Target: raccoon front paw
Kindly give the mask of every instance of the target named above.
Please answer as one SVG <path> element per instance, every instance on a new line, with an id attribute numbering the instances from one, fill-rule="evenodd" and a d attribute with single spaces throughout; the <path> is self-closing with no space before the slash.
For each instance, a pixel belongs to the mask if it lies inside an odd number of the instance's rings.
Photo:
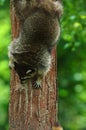
<path id="1" fill-rule="evenodd" d="M 36 89 L 41 88 L 41 80 L 37 80 L 33 83 L 33 87 Z"/>

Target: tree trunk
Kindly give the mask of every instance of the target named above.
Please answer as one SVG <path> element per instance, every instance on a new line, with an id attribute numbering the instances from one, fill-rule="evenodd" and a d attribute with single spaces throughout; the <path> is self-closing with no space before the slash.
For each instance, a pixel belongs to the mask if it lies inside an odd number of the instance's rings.
<path id="1" fill-rule="evenodd" d="M 55 124 L 56 120 L 57 113 L 56 106 L 56 69 L 56 50 L 54 49 L 52 53 L 52 64 L 50 72 L 47 75 L 43 80 L 42 85 L 42 89 L 32 89 L 34 88 L 31 83 L 29 79 L 28 84 L 28 85 L 22 87 L 24 88 L 20 89 L 19 89 L 21 86 L 18 75 L 17 74 L 14 69 L 11 72 L 11 84 L 10 97 L 9 112 L 10 130 L 52 130 L 52 126 Z M 13 8 L 11 4 L 11 12 L 12 30 L 12 37 L 13 39 L 17 37 L 18 37 L 19 31 L 19 24 L 20 24 L 16 16 Z M 55 129 L 58 130 L 60 129 Z"/>

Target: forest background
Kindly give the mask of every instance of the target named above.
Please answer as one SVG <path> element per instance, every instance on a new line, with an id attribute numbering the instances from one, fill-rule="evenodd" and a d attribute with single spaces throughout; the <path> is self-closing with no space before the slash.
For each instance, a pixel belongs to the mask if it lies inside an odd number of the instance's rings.
<path id="1" fill-rule="evenodd" d="M 58 60 L 57 68 L 58 72 L 57 79 L 59 90 L 58 88 L 59 98 L 59 102 L 58 100 L 59 107 L 59 111 L 58 116 L 61 123 L 64 128 L 64 130 L 86 130 L 86 0 L 63 0 L 64 12 L 63 16 L 61 20 L 61 37 L 59 43 L 57 47 L 57 62 Z M 8 120 L 8 110 L 10 94 L 10 72 L 8 66 L 8 58 L 7 54 L 8 50 L 8 45 L 10 44 L 11 40 L 11 32 L 10 11 L 10 1 L 8 0 L 0 0 L 0 130 L 7 130 L 9 129 Z"/>

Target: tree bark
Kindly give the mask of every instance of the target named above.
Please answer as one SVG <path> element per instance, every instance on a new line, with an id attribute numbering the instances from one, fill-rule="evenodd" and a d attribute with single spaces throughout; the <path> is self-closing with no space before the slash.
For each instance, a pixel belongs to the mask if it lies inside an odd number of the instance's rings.
<path id="1" fill-rule="evenodd" d="M 42 89 L 33 89 L 32 83 L 31 83 L 29 79 L 28 84 L 28 85 L 22 87 L 24 88 L 20 89 L 19 89 L 21 86 L 18 75 L 17 74 L 14 69 L 11 72 L 11 80 L 10 97 L 9 112 L 9 116 L 10 130 L 52 130 L 52 126 L 55 124 L 56 120 L 57 113 L 56 106 L 57 101 L 56 98 L 56 50 L 54 49 L 52 53 L 52 63 L 50 72 L 47 75 L 43 80 L 42 85 Z M 12 31 L 12 37 L 13 39 L 17 37 L 18 37 L 19 31 L 19 26 L 20 24 L 17 18 L 13 8 L 11 4 L 11 13 Z"/>

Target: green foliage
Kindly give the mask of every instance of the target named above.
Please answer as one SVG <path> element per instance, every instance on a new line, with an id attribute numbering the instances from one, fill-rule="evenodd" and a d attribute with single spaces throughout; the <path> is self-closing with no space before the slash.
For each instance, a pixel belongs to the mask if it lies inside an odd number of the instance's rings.
<path id="1" fill-rule="evenodd" d="M 64 128 L 64 130 L 86 130 L 86 92 L 85 94 L 86 88 L 86 61 L 85 57 L 86 49 L 85 50 L 86 44 L 86 0 L 63 0 L 64 12 L 63 17 L 61 21 L 61 29 L 62 27 L 61 34 L 61 38 L 60 43 L 59 43 L 57 48 L 58 58 L 58 75 L 59 97 L 59 119 Z M 8 66 L 8 55 L 7 57 L 8 46 L 10 42 L 11 37 L 10 28 L 10 7 L 9 0 L 0 0 L 0 130 L 8 130 L 8 114 L 9 92 L 10 74 Z"/>
<path id="2" fill-rule="evenodd" d="M 64 128 L 64 130 L 86 130 L 86 109 L 85 111 L 86 105 L 86 92 L 85 94 L 86 88 L 86 60 L 85 56 L 86 50 L 86 9 L 86 0 L 74 0 L 76 1 L 70 0 L 63 0 L 64 10 L 63 18 L 61 22 L 62 23 L 62 27 L 61 38 L 57 51 L 58 55 L 58 76 L 59 96 L 60 96 L 59 103 L 59 118 Z"/>
<path id="3" fill-rule="evenodd" d="M 0 0 L 0 130 L 8 130 L 8 111 L 9 95 L 9 79 L 10 75 L 8 66 L 8 58 L 7 53 L 8 49 L 8 45 L 10 41 L 10 18 L 9 20 L 10 13 L 9 8 L 8 4 L 9 6 L 9 2 L 8 0 L 4 1 L 5 0 Z"/>

